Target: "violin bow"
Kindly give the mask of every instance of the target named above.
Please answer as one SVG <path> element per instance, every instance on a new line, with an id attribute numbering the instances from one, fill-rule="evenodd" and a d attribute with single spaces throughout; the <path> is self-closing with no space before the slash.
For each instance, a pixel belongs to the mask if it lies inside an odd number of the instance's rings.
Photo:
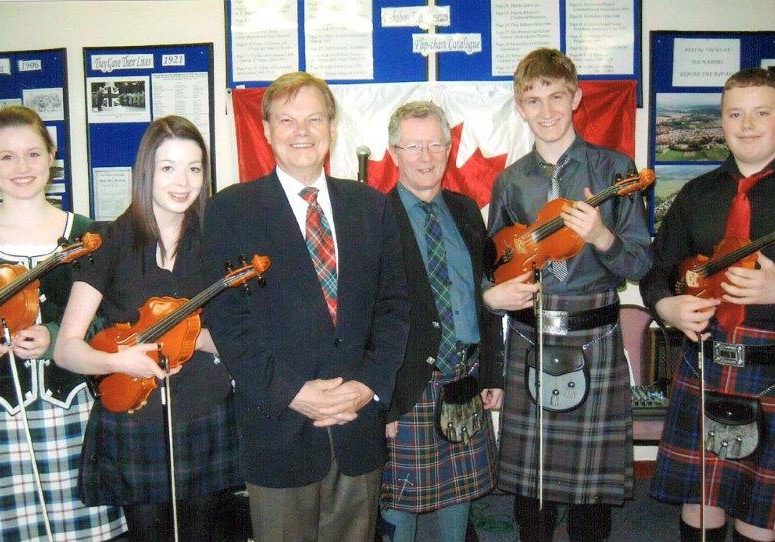
<path id="1" fill-rule="evenodd" d="M 543 498 L 544 494 L 543 481 L 544 470 L 543 435 L 543 367 L 544 337 L 543 314 L 543 296 L 542 281 L 543 275 L 540 268 L 534 267 L 534 273 L 535 281 L 538 286 L 534 302 L 536 327 L 535 326 L 536 362 L 536 396 L 538 435 L 538 472 L 537 489 L 539 508 L 539 531 L 543 540 Z"/>
<path id="2" fill-rule="evenodd" d="M 2 318 L 3 337 L 8 348 L 8 354 L 14 386 L 21 414 L 27 444 L 29 451 L 36 488 L 41 507 L 48 540 L 53 542 L 53 538 L 47 509 L 44 497 L 41 480 L 38 468 L 31 436 L 30 429 L 19 377 L 16 365 L 16 360 L 14 352 L 9 328 L 5 319 L 6 318 Z"/>
<path id="3" fill-rule="evenodd" d="M 174 449 L 171 398 L 171 390 L 169 370 L 169 361 L 167 356 L 163 352 L 161 344 L 157 344 L 158 356 L 159 361 L 162 368 L 165 372 L 165 376 L 161 383 L 161 399 L 165 414 L 167 428 L 170 475 L 171 500 L 174 540 L 175 542 L 179 542 L 178 515 L 177 506 Z"/>
<path id="4" fill-rule="evenodd" d="M 700 520 L 701 542 L 705 542 L 706 538 L 705 521 L 706 481 L 706 445 L 705 422 L 704 414 L 705 410 L 705 381 L 704 350 L 704 343 L 701 330 L 698 334 L 698 351 L 697 358 L 700 381 L 700 414 L 699 418 L 700 422 L 700 435 L 701 487 Z"/>

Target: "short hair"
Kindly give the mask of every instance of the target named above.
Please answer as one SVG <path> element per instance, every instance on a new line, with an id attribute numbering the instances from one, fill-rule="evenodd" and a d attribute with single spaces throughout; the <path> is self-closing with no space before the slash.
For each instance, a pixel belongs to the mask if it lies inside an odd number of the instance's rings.
<path id="1" fill-rule="evenodd" d="M 398 144 L 400 137 L 400 129 L 401 123 L 405 120 L 415 118 L 419 119 L 430 118 L 437 118 L 440 122 L 444 139 L 444 143 L 450 143 L 451 137 L 449 124 L 446 116 L 443 110 L 437 105 L 430 101 L 411 101 L 397 108 L 391 116 L 388 127 L 388 145 L 393 146 Z"/>
<path id="2" fill-rule="evenodd" d="M 303 87 L 309 87 L 316 88 L 321 93 L 329 120 L 333 120 L 336 116 L 336 105 L 334 97 L 326 81 L 308 73 L 304 72 L 291 72 L 282 75 L 273 81 L 267 88 L 264 94 L 262 105 L 262 116 L 264 121 L 269 121 L 270 109 L 272 104 L 279 99 L 285 99 L 286 102 L 294 98 Z"/>
<path id="3" fill-rule="evenodd" d="M 722 94 L 722 103 L 723 101 L 723 95 L 729 90 L 736 88 L 741 88 L 765 86 L 775 89 L 775 73 L 771 70 L 760 68 L 747 68 L 739 71 L 728 78 L 725 83 Z"/>
<path id="4" fill-rule="evenodd" d="M 168 140 L 191 140 L 200 148 L 202 155 L 203 183 L 198 198 L 186 211 L 181 233 L 196 222 L 201 229 L 205 208 L 210 190 L 210 182 L 211 168 L 205 141 L 197 127 L 188 119 L 175 115 L 171 115 L 157 119 L 148 126 L 141 140 L 132 174 L 132 200 L 129 211 L 133 226 L 133 245 L 136 250 L 141 249 L 148 241 L 158 241 L 163 260 L 167 256 L 153 210 L 153 181 L 156 163 L 156 154 L 160 146 Z"/>
<path id="5" fill-rule="evenodd" d="M 19 105 L 10 105 L 0 109 L 0 129 L 12 127 L 27 127 L 31 129 L 39 135 L 43 139 L 47 152 L 52 153 L 56 151 L 56 145 L 38 113 L 27 107 Z"/>
<path id="6" fill-rule="evenodd" d="M 550 48 L 538 48 L 527 54 L 519 63 L 514 73 L 513 82 L 515 94 L 520 95 L 532 88 L 534 82 L 539 82 L 544 86 L 558 80 L 564 80 L 569 86 L 569 90 L 574 91 L 578 88 L 578 79 L 576 67 L 570 58 L 558 50 Z"/>

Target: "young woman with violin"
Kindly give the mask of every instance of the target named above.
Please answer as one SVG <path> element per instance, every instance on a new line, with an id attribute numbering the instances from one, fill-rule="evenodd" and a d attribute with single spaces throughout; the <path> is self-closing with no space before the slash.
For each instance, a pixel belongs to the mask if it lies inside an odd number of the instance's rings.
<path id="1" fill-rule="evenodd" d="M 681 541 L 726 541 L 727 518 L 734 519 L 734 541 L 775 541 L 775 318 L 775 246 L 772 235 L 775 230 L 775 78 L 772 71 L 756 68 L 739 71 L 726 81 L 721 101 L 721 126 L 731 155 L 720 167 L 688 182 L 677 195 L 654 240 L 655 266 L 639 283 L 644 302 L 665 322 L 686 334 L 683 357 L 674 377 L 671 397 L 650 494 L 661 501 L 682 504 Z"/>
<path id="2" fill-rule="evenodd" d="M 132 205 L 115 221 L 98 229 L 104 241 L 91 266 L 83 266 L 75 280 L 54 353 L 58 364 L 74 372 L 92 375 L 122 373 L 131 377 L 164 379 L 165 371 L 148 355 L 157 352 L 157 343 L 137 344 L 110 353 L 94 349 L 84 338 L 90 321 L 99 310 L 108 326 L 135 322 L 149 299 L 161 297 L 190 298 L 205 289 L 201 267 L 200 224 L 209 187 L 210 167 L 203 137 L 191 122 L 176 115 L 154 120 L 142 138 L 133 173 Z M 239 483 L 236 460 L 236 433 L 233 418 L 230 377 L 218 359 L 208 329 L 200 329 L 193 358 L 171 371 L 172 424 L 179 536 L 183 540 L 214 540 L 220 536 L 215 524 L 221 492 Z M 151 391 L 147 403 L 130 412 L 111 412 L 99 400 L 93 408 L 84 444 L 80 486 L 82 500 L 89 505 L 116 504 L 123 507 L 133 540 L 170 540 L 174 528 L 168 440 L 160 390 Z"/>
<path id="3" fill-rule="evenodd" d="M 61 369 L 51 362 L 53 348 L 72 282 L 72 265 L 59 265 L 40 277 L 39 296 L 34 284 L 23 306 L 8 312 L 1 306 L 0 311 L 9 324 L 21 392 L 26 396 L 22 406 L 17 399 L 7 344 L 0 344 L 0 497 L 0 540 L 28 540 L 45 538 L 49 527 L 55 539 L 78 540 L 108 540 L 127 530 L 120 509 L 112 507 L 87 507 L 78 499 L 77 481 L 81 444 L 93 401 L 83 378 Z M 86 232 L 90 219 L 63 211 L 48 202 L 45 195 L 55 154 L 55 144 L 37 113 L 23 106 L 0 108 L 0 254 L 1 268 L 0 291 L 21 274 L 11 273 L 12 266 L 21 266 L 18 272 L 23 273 L 59 252 L 61 237 L 69 245 Z M 47 513 L 40 504 L 32 462 L 37 462 Z M 33 451 L 28 447 L 23 420 L 26 411 Z"/>

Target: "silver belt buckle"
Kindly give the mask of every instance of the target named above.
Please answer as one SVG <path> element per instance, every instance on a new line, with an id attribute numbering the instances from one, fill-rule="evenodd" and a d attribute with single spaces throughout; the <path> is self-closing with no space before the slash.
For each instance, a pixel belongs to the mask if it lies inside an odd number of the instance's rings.
<path id="1" fill-rule="evenodd" d="M 567 335 L 568 331 L 569 331 L 568 326 L 569 313 L 566 311 L 560 311 L 544 310 L 541 315 L 541 319 L 544 333 L 555 335 Z"/>
<path id="2" fill-rule="evenodd" d="M 721 365 L 741 368 L 745 366 L 745 347 L 741 344 L 718 342 L 720 341 L 714 341 L 713 346 L 713 362 Z"/>

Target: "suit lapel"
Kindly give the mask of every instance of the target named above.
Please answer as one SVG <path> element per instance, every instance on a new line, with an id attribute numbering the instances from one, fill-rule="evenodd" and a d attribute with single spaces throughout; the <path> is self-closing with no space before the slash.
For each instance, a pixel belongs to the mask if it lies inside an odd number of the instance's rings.
<path id="1" fill-rule="evenodd" d="M 403 254 L 408 284 L 411 292 L 419 296 L 419 302 L 424 304 L 436 311 L 435 301 L 424 264 L 411 223 L 398 191 L 394 188 L 391 192 L 390 196 L 399 227 L 402 242 Z"/>

